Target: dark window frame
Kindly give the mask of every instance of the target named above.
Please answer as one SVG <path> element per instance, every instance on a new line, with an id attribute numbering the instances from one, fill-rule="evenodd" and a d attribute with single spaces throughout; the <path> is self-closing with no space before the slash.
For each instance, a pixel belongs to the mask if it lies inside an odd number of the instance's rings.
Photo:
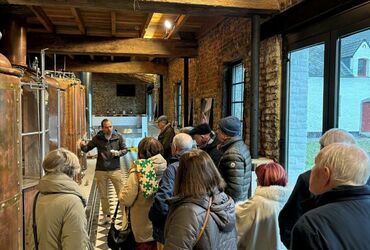
<path id="1" fill-rule="evenodd" d="M 281 125 L 280 158 L 280 162 L 286 166 L 287 162 L 287 147 L 289 138 L 287 138 L 288 120 L 287 114 L 289 83 L 288 74 L 289 70 L 288 65 L 288 58 L 289 52 L 323 42 L 325 44 L 324 59 L 324 86 L 323 119 L 323 133 L 329 129 L 338 126 L 339 84 L 339 68 L 338 63 L 340 55 L 339 51 L 340 47 L 340 37 L 350 35 L 353 33 L 357 33 L 370 27 L 370 19 L 367 17 L 370 12 L 370 3 L 367 3 L 339 14 L 333 16 L 312 25 L 298 27 L 301 31 L 283 35 L 283 73 L 282 86 Z"/>

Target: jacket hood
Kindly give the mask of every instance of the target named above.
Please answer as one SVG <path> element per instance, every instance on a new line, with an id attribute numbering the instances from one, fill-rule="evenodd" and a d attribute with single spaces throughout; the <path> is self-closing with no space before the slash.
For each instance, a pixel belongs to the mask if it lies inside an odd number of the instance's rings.
<path id="1" fill-rule="evenodd" d="M 76 195 L 82 199 L 84 206 L 86 206 L 86 200 L 82 193 L 81 189 L 80 188 L 76 182 L 65 174 L 60 173 L 56 174 L 51 173 L 44 176 L 40 179 L 38 186 L 37 185 L 39 192 L 43 194 L 50 193 L 61 193 L 72 194 Z"/>
<path id="2" fill-rule="evenodd" d="M 161 154 L 156 154 L 158 155 L 155 155 L 149 158 L 153 163 L 153 165 L 157 168 L 161 169 L 165 169 L 167 167 L 167 163 L 166 161 Z"/>
<path id="3" fill-rule="evenodd" d="M 220 231 L 229 232 L 234 230 L 236 221 L 235 214 L 235 205 L 233 199 L 227 195 L 223 192 L 218 191 L 213 194 L 213 198 L 212 203 L 210 210 L 210 214 L 220 230 Z M 173 197 L 168 200 L 170 204 L 173 204 L 174 206 L 178 206 L 183 203 L 193 203 L 207 210 L 208 206 L 209 199 L 208 197 L 196 198 L 187 198 Z"/>
<path id="4" fill-rule="evenodd" d="M 285 187 L 276 185 L 272 185 L 270 186 L 257 186 L 256 190 L 255 195 L 261 196 L 267 199 L 276 201 L 280 202 L 284 202 L 288 200 L 290 193 L 290 191 L 288 187 Z"/>

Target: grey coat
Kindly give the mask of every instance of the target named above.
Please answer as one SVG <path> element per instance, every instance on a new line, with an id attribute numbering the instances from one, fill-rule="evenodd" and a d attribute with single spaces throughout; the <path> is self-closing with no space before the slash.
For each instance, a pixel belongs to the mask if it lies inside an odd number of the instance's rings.
<path id="1" fill-rule="evenodd" d="M 247 146 L 241 137 L 237 136 L 238 137 L 233 137 L 220 148 L 224 152 L 221 158 L 219 163 L 218 168 L 227 185 L 225 189 L 225 193 L 232 197 L 236 203 L 238 201 L 243 201 L 249 198 L 249 192 L 251 181 L 251 158 L 249 150 Z"/>
<path id="2" fill-rule="evenodd" d="M 164 249 L 210 249 L 216 249 L 231 250 L 236 249 L 235 208 L 235 205 L 233 200 L 223 192 L 218 192 L 213 195 L 213 199 L 210 216 L 204 232 L 198 243 L 196 241 L 204 222 L 208 206 L 209 197 L 197 198 L 183 198 L 175 197 L 169 200 L 170 206 L 170 211 L 166 221 L 165 232 L 165 242 Z"/>

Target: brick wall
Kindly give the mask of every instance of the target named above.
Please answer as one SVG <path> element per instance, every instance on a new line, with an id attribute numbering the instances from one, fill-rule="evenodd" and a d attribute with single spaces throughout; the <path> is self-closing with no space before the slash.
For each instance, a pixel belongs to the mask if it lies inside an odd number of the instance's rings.
<path id="1" fill-rule="evenodd" d="M 199 40 L 199 44 L 198 57 L 189 61 L 189 102 L 193 101 L 194 126 L 199 123 L 200 107 L 201 98 L 213 98 L 213 105 L 214 129 L 222 116 L 223 101 L 222 96 L 224 89 L 224 71 L 228 63 L 234 62 L 239 60 L 243 61 L 245 68 L 245 82 L 244 119 L 244 132 L 245 142 L 249 145 L 250 138 L 251 78 L 250 74 L 251 68 L 250 48 L 251 40 L 251 24 L 250 19 L 244 18 L 227 18 L 207 34 Z M 260 133 L 259 154 L 273 159 L 278 161 L 279 155 L 280 125 L 281 57 L 281 39 L 278 37 L 273 37 L 261 43 L 261 49 L 260 92 Z M 169 63 L 169 75 L 164 87 L 164 102 L 165 110 L 169 111 L 168 117 L 174 118 L 174 87 L 177 80 L 183 80 L 183 59 L 174 60 Z"/>
<path id="2" fill-rule="evenodd" d="M 279 156 L 280 127 L 281 107 L 281 74 L 282 42 L 280 37 L 276 36 L 263 41 L 262 40 L 260 52 L 260 96 L 259 100 L 260 116 L 260 130 L 259 128 L 260 142 L 259 153 L 278 162 Z"/>
<path id="3" fill-rule="evenodd" d="M 111 115 L 113 110 L 117 113 L 121 113 L 124 109 L 128 114 L 130 111 L 134 114 L 146 113 L 146 84 L 153 83 L 150 76 L 146 77 L 136 77 L 132 75 L 120 74 L 95 74 L 95 72 L 92 76 L 92 83 L 93 115 L 103 115 L 107 114 L 107 110 L 109 110 Z M 116 84 L 136 84 L 136 97 L 116 96 Z"/>

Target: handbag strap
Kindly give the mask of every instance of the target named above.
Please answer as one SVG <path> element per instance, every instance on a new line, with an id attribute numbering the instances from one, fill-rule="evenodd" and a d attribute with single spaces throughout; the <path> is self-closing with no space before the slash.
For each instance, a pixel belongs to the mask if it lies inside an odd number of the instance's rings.
<path id="1" fill-rule="evenodd" d="M 203 224 L 200 232 L 195 243 L 196 245 L 198 242 L 201 238 L 203 234 L 208 223 L 209 216 L 210 214 L 210 210 L 212 202 L 212 197 L 213 196 L 209 197 L 209 199 L 207 211 L 204 223 Z"/>
<path id="2" fill-rule="evenodd" d="M 115 221 L 117 216 L 119 205 L 119 201 L 117 201 L 117 203 L 115 211 L 113 216 L 111 220 L 111 224 L 114 224 Z M 128 221 L 129 223 L 129 219 L 130 209 L 126 209 L 128 210 L 127 215 Z"/>
<path id="3" fill-rule="evenodd" d="M 36 218 L 36 214 L 35 209 L 36 211 L 36 205 L 38 197 L 40 193 L 41 192 L 37 192 L 37 194 L 35 196 L 33 204 L 33 221 L 32 225 L 34 238 L 35 248 L 37 250 L 38 250 L 38 246 L 39 242 L 38 243 L 37 229 Z"/>

